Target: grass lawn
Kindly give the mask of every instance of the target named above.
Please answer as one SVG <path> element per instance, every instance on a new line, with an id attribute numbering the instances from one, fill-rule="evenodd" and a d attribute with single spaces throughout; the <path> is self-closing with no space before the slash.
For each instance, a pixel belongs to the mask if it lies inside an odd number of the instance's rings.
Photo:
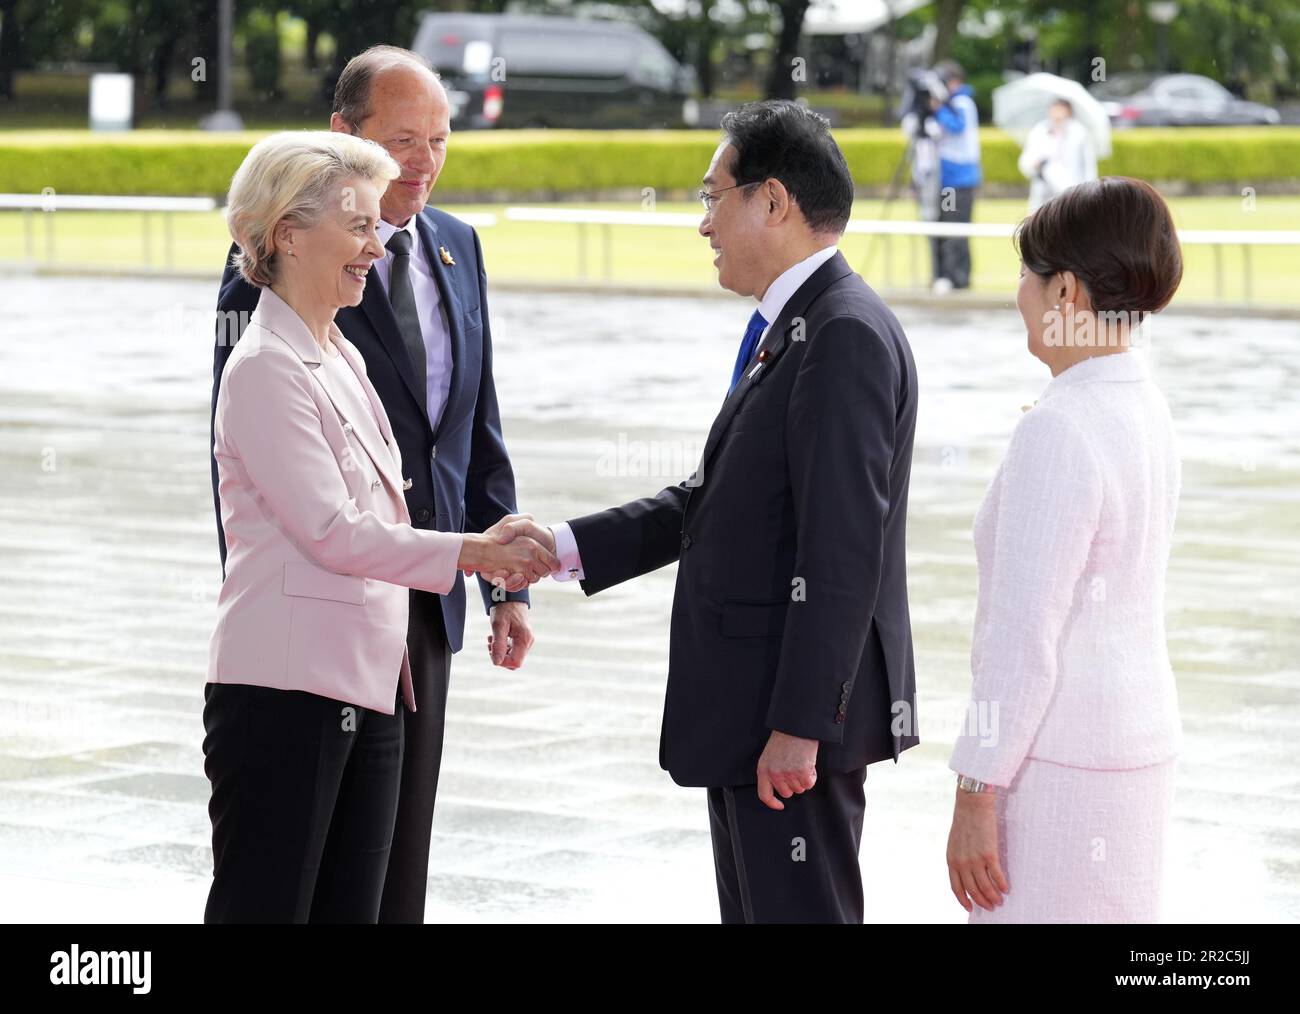
<path id="1" fill-rule="evenodd" d="M 677 228 L 603 227 L 505 221 L 501 205 L 452 205 L 449 211 L 497 213 L 498 224 L 480 231 L 490 277 L 503 281 L 572 282 L 583 280 L 582 253 L 585 232 L 586 278 L 594 283 L 711 288 L 716 284 L 708 244 L 693 229 Z M 0 263 L 27 261 L 29 247 L 38 263 L 51 260 L 62 267 L 162 268 L 164 252 L 164 224 L 162 216 L 149 216 L 148 243 L 142 214 L 60 211 L 52 214 L 0 212 Z M 1170 200 L 1177 224 L 1181 229 L 1300 230 L 1300 196 L 1259 196 L 1252 211 L 1236 197 L 1190 197 Z M 880 289 L 911 287 L 914 267 L 923 285 L 928 281 L 929 255 L 925 240 L 907 237 L 848 236 L 840 246 L 852 265 Z M 184 271 L 217 271 L 230 240 L 219 212 L 172 215 L 173 266 Z M 1300 304 L 1300 289 L 1294 281 L 1298 250 L 1295 246 L 1255 247 L 1250 254 L 1252 299 L 1259 303 Z M 1008 240 L 973 239 L 974 291 L 1013 295 L 1019 263 Z M 1181 297 L 1208 302 L 1217 298 L 1214 253 L 1211 247 L 1187 246 Z M 1223 248 L 1224 300 L 1234 302 L 1245 299 L 1242 247 Z M 975 218 L 977 222 L 1014 223 L 1024 216 L 1025 204 L 1018 200 L 976 200 Z M 856 203 L 854 218 L 916 219 L 914 203 L 902 196 L 884 213 L 880 199 Z M 699 213 L 698 204 L 659 204 L 658 211 Z M 581 205 L 637 211 L 637 203 Z"/>

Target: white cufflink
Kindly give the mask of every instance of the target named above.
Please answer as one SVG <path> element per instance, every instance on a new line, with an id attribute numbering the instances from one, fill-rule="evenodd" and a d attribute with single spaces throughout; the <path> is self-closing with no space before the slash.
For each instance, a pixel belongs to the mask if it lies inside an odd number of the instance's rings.
<path id="1" fill-rule="evenodd" d="M 413 480 L 408 478 L 404 480 L 402 487 L 403 492 L 411 489 L 413 485 Z"/>

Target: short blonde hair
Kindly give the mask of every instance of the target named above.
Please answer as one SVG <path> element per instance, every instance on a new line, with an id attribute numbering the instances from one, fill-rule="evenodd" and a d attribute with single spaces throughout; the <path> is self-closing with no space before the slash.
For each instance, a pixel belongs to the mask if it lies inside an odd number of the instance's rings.
<path id="1" fill-rule="evenodd" d="M 340 187 L 349 178 L 363 178 L 386 188 L 387 182 L 400 176 L 400 167 L 380 144 L 346 133 L 330 131 L 289 131 L 272 134 L 254 145 L 233 177 L 228 197 L 227 226 L 240 251 L 232 257 L 234 265 L 249 284 L 267 288 L 276 278 L 274 230 L 285 218 L 298 227 L 312 228 Z"/>

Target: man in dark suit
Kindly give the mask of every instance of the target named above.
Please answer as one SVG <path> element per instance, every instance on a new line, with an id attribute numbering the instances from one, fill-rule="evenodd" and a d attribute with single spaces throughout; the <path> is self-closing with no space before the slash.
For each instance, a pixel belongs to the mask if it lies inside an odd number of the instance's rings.
<path id="1" fill-rule="evenodd" d="M 723 922 L 862 922 L 863 896 L 859 864 L 866 766 L 916 745 L 914 670 L 905 569 L 905 518 L 917 403 L 917 380 L 910 348 L 896 317 L 835 249 L 852 209 L 853 181 L 825 120 L 793 103 L 761 102 L 729 114 L 700 195 L 707 210 L 699 231 L 711 242 L 722 287 L 760 300 L 738 352 L 732 382 L 692 478 L 649 497 L 546 529 L 525 518 L 506 518 L 498 528 L 539 537 L 588 595 L 678 561 L 660 761 L 679 785 L 706 787 Z"/>
<path id="2" fill-rule="evenodd" d="M 481 532 L 516 509 L 514 477 L 502 434 L 494 382 L 485 272 L 479 239 L 471 226 L 426 204 L 445 160 L 449 125 L 449 101 L 436 75 L 416 53 L 379 45 L 351 59 L 337 82 L 330 127 L 380 143 L 402 168 L 381 199 L 379 234 L 389 253 L 372 267 L 360 307 L 342 307 L 335 318 L 343 334 L 358 348 L 392 425 L 409 483 L 406 502 L 415 528 Z M 462 647 L 466 602 L 464 583 L 459 577 L 454 591 L 443 596 L 411 590 L 408 641 L 417 711 L 405 713 L 405 749 L 394 837 L 379 922 L 423 922 L 432 820 L 441 758 L 451 655 Z M 480 592 L 491 619 L 489 650 L 494 664 L 518 669 L 532 644 L 526 592 L 508 593 L 480 579 Z M 219 296 L 213 391 L 214 414 L 223 366 L 260 296 L 227 261 Z M 212 477 L 223 569 L 226 551 L 214 457 Z"/>

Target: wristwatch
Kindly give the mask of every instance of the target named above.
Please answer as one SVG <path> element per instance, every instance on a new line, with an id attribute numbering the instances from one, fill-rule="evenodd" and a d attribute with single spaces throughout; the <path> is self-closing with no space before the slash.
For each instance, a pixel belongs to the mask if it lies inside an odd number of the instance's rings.
<path id="1" fill-rule="evenodd" d="M 979 792 L 996 793 L 1001 788 L 964 775 L 957 775 L 957 785 L 959 789 L 969 792 Z"/>

